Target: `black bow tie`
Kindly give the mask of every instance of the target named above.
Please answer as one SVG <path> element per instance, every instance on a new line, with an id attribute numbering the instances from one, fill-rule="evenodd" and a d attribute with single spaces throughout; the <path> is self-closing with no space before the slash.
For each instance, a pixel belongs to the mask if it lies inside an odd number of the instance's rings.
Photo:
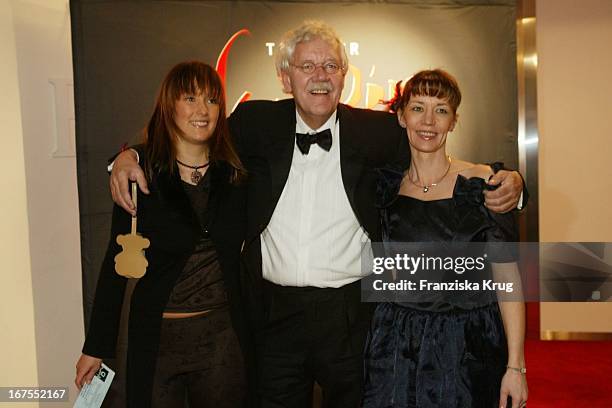
<path id="1" fill-rule="evenodd" d="M 323 150 L 329 151 L 331 147 L 332 143 L 332 134 L 330 129 L 326 129 L 320 132 L 312 134 L 296 133 L 296 142 L 299 149 L 304 155 L 308 154 L 310 149 L 311 145 L 317 143 Z"/>

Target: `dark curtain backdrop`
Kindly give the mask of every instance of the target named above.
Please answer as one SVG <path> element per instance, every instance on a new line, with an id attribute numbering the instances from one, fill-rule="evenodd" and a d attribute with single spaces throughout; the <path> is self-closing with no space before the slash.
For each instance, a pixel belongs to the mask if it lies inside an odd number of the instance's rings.
<path id="1" fill-rule="evenodd" d="M 150 115 L 157 88 L 166 72 L 177 62 L 192 59 L 204 60 L 214 66 L 221 51 L 230 37 L 242 29 L 248 29 L 250 34 L 237 36 L 228 56 L 226 87 L 229 111 L 244 92 L 249 92 L 252 99 L 284 99 L 269 52 L 282 34 L 305 19 L 322 19 L 333 26 L 346 44 L 351 65 L 342 99 L 360 107 L 367 107 L 380 98 L 388 98 L 390 85 L 421 69 L 441 67 L 456 75 L 465 96 L 459 110 L 459 125 L 449 138 L 449 150 L 453 156 L 480 162 L 503 161 L 510 167 L 517 168 L 517 95 L 515 26 L 516 22 L 515 1 L 324 1 L 135 1 L 72 0 L 71 8 L 75 90 L 76 132 L 83 286 L 85 316 L 88 321 L 99 270 L 109 237 L 111 207 L 106 162 L 124 142 L 133 143 L 140 141 L 140 131 Z"/>

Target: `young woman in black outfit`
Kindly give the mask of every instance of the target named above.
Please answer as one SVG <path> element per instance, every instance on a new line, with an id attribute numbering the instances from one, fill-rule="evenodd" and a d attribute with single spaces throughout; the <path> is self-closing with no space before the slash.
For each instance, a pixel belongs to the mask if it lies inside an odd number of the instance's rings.
<path id="1" fill-rule="evenodd" d="M 225 99 L 221 80 L 213 68 L 199 61 L 181 63 L 172 68 L 162 83 L 152 116 L 144 132 L 144 144 L 140 147 L 140 159 L 150 186 L 150 194 L 138 196 L 138 232 L 150 240 L 150 247 L 145 250 L 148 266 L 145 276 L 139 280 L 132 295 L 129 321 L 127 377 L 127 407 L 194 407 L 240 407 L 246 402 L 245 350 L 248 344 L 239 293 L 239 257 L 243 234 L 244 201 L 240 184 L 246 173 L 230 141 L 225 109 Z M 131 215 L 116 205 L 113 212 L 111 237 L 100 275 L 89 330 L 77 368 L 76 383 L 79 388 L 93 377 L 104 358 L 114 358 L 122 303 L 127 280 L 115 272 L 114 258 L 122 250 L 114 238 L 130 231 Z"/>

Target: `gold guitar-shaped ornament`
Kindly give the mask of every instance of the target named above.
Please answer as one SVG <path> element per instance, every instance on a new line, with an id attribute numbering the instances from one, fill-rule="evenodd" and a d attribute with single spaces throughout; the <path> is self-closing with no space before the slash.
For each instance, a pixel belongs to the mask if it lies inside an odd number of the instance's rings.
<path id="1" fill-rule="evenodd" d="M 140 278 L 144 276 L 148 263 L 144 253 L 144 249 L 150 247 L 150 241 L 136 232 L 137 220 L 137 216 L 132 216 L 131 233 L 118 235 L 115 241 L 124 248 L 120 253 L 116 255 L 114 259 L 115 263 L 115 269 L 118 274 L 127 278 Z M 131 194 L 134 205 L 137 206 L 137 184 L 132 182 L 132 189 Z"/>

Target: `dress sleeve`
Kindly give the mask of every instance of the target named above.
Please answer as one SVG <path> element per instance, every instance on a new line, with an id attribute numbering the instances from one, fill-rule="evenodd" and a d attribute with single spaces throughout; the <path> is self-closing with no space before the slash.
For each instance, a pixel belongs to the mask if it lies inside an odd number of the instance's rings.
<path id="1" fill-rule="evenodd" d="M 467 178 L 459 176 L 453 197 L 456 206 L 466 209 L 471 209 L 473 216 L 469 218 L 478 228 L 484 235 L 477 235 L 477 241 L 486 242 L 486 251 L 489 262 L 499 263 L 514 262 L 517 258 L 516 243 L 519 239 L 516 217 L 517 210 L 502 214 L 490 211 L 485 207 L 484 202 L 483 189 L 495 189 L 496 187 L 487 185 L 484 179 L 477 177 Z"/>
<path id="2" fill-rule="evenodd" d="M 395 168 L 388 167 L 384 168 L 380 168 L 376 169 L 376 206 L 379 208 L 385 208 L 392 204 L 395 200 L 399 191 L 403 177 L 403 173 Z"/>

